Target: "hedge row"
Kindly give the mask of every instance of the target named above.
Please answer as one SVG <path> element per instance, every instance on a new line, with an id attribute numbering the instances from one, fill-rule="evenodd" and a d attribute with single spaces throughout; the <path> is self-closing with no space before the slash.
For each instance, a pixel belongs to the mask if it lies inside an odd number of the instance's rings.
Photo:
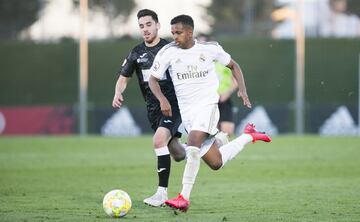
<path id="1" fill-rule="evenodd" d="M 78 46 L 76 42 L 65 41 L 57 44 L 40 44 L 24 42 L 0 42 L 0 65 L 1 69 L 0 82 L 0 106 L 52 104 L 76 105 L 78 98 Z M 294 87 L 295 53 L 294 40 L 248 39 L 225 39 L 220 41 L 224 49 L 230 53 L 234 59 L 238 61 L 243 70 L 248 88 L 248 93 L 254 104 L 291 104 L 294 97 Z M 360 50 L 359 39 L 306 39 L 306 74 L 305 78 L 306 94 L 305 98 L 308 104 L 338 104 L 353 105 L 357 104 L 358 88 L 358 61 Z M 124 59 L 135 44 L 142 40 L 116 40 L 118 41 L 91 42 L 89 49 L 89 92 L 88 97 L 91 104 L 101 106 L 110 106 L 112 100 L 116 78 L 116 74 Z M 143 103 L 135 77 L 130 83 L 125 95 L 127 105 L 139 105 Z"/>

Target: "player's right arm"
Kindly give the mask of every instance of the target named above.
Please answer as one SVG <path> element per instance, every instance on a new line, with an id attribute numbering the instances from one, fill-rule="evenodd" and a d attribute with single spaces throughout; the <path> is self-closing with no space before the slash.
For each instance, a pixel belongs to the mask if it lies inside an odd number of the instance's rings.
<path id="1" fill-rule="evenodd" d="M 116 83 L 114 96 L 113 100 L 112 105 L 115 108 L 119 108 L 121 107 L 124 100 L 123 95 L 122 95 L 125 89 L 126 89 L 127 83 L 132 75 L 135 69 L 136 65 L 136 54 L 133 49 L 123 63 L 121 69 L 118 74 L 119 75 L 118 79 Z"/>
<path id="2" fill-rule="evenodd" d="M 123 100 L 123 95 L 122 95 L 125 89 L 126 89 L 127 83 L 130 78 L 128 77 L 122 76 L 124 75 L 119 75 L 119 77 L 116 83 L 115 90 L 114 98 L 113 99 L 112 106 L 115 108 L 120 108 L 122 104 L 124 99 Z"/>
<path id="3" fill-rule="evenodd" d="M 173 43 L 169 43 L 169 44 L 163 47 L 158 53 L 155 57 L 153 64 L 150 70 L 151 70 L 151 74 L 149 80 L 149 86 L 151 90 L 155 97 L 159 100 L 162 113 L 166 116 L 172 116 L 172 113 L 171 106 L 168 100 L 164 95 L 161 90 L 159 83 L 159 80 L 163 78 L 167 69 L 168 69 L 169 65 L 169 58 L 168 51 L 165 50 L 170 47 Z"/>
<path id="4" fill-rule="evenodd" d="M 172 112 L 170 103 L 169 102 L 162 92 L 160 87 L 159 82 L 158 84 L 159 79 L 152 75 L 151 75 L 149 79 L 149 86 L 151 90 L 155 97 L 159 100 L 162 113 L 165 115 L 163 116 L 172 116 Z"/>

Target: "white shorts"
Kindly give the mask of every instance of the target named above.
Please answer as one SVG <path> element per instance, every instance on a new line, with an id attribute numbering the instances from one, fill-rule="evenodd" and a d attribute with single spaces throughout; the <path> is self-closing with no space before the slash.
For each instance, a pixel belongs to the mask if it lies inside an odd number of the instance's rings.
<path id="1" fill-rule="evenodd" d="M 215 141 L 216 140 L 214 136 L 209 136 L 203 143 L 201 147 L 200 148 L 200 155 L 201 157 L 205 155 L 209 150 Z M 186 132 L 184 127 L 183 124 L 181 124 L 178 131 L 182 133 L 182 139 L 184 139 L 186 140 L 188 136 L 187 132 Z M 185 149 L 187 148 L 186 146 Z"/>
<path id="2" fill-rule="evenodd" d="M 215 135 L 218 131 L 217 124 L 218 126 L 219 116 L 219 112 L 218 105 L 216 104 L 210 104 L 206 105 L 202 105 L 189 107 L 182 107 L 182 109 L 180 109 L 181 114 L 182 122 L 185 128 L 188 133 L 191 131 L 195 130 L 205 132 L 211 135 Z"/>
<path id="3" fill-rule="evenodd" d="M 215 137 L 212 136 L 210 137 L 205 140 L 200 148 L 200 156 L 203 157 L 209 150 L 215 141 Z"/>

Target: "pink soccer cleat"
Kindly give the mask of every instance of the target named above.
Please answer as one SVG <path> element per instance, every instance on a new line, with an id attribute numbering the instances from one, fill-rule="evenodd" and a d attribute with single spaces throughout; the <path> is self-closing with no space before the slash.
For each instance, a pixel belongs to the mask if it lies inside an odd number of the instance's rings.
<path id="1" fill-rule="evenodd" d="M 259 140 L 262 141 L 267 142 L 271 142 L 271 138 L 264 132 L 260 132 L 256 131 L 255 126 L 252 124 L 249 123 L 245 126 L 244 133 L 247 134 L 251 135 L 253 139 L 252 142 L 254 143 Z"/>
<path id="2" fill-rule="evenodd" d="M 179 209 L 180 210 L 184 212 L 186 212 L 188 209 L 189 205 L 189 201 L 187 200 L 179 193 L 177 197 L 175 198 L 170 199 L 165 201 L 165 204 L 173 208 Z"/>

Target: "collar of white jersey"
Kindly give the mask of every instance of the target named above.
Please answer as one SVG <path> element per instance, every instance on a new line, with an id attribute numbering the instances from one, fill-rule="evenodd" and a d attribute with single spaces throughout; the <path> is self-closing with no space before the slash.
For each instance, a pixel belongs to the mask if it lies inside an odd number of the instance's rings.
<path id="1" fill-rule="evenodd" d="M 178 46 L 177 47 L 178 49 L 183 50 L 187 50 L 192 49 L 196 46 L 197 46 L 199 41 L 196 39 L 194 39 L 194 45 L 190 48 L 185 49 Z"/>

